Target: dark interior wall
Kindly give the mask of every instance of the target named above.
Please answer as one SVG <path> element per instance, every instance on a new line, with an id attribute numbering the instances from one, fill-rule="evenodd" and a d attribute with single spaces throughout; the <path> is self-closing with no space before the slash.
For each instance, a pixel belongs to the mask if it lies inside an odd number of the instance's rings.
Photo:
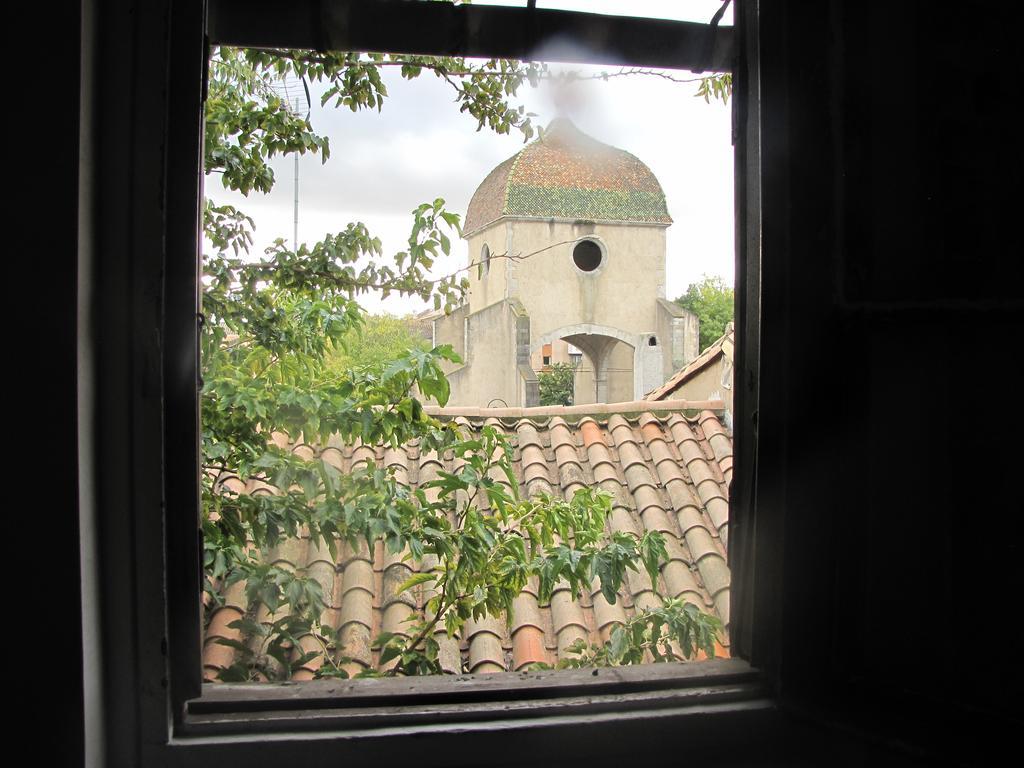
<path id="1" fill-rule="evenodd" d="M 1020 354 L 1024 290 L 1018 216 L 1021 161 L 1016 136 L 1021 67 L 1015 56 L 1010 3 L 761 3 L 764 217 L 759 486 L 761 493 L 759 552 L 782 577 L 757 584 L 761 662 L 776 669 L 783 701 L 809 716 L 820 704 L 835 722 L 932 754 L 969 760 L 1007 736 L 1021 677 L 1008 624 L 1021 591 L 1020 425 L 1015 358 Z"/>
<path id="2" fill-rule="evenodd" d="M 14 101 L 33 104 L 8 124 L 6 147 L 12 182 L 8 188 L 8 220 L 15 235 L 4 270 L 7 339 L 13 343 L 5 378 L 7 434 L 25 437 L 61 463 L 14 461 L 8 474 L 6 539 L 12 560 L 5 571 L 7 591 L 20 590 L 18 619 L 7 622 L 8 642 L 18 660 L 8 666 L 8 678 L 29 697 L 13 709 L 17 724 L 7 730 L 21 735 L 37 762 L 61 765 L 79 761 L 84 747 L 82 642 L 77 630 L 83 618 L 77 592 L 80 573 L 77 469 L 77 374 L 76 321 L 80 121 L 84 99 L 77 86 L 81 49 L 79 41 L 83 14 L 76 3 L 57 14 L 27 7 L 14 8 L 7 24 L 15 39 L 26 37 L 25 30 L 46 28 L 46 54 L 37 46 L 31 54 L 9 52 L 9 61 L 32 62 L 20 96 L 8 102 L 8 117 L 15 115 Z M 26 625 L 46 626 L 45 614 L 59 617 L 61 645 L 59 652 L 27 651 L 22 639 Z M 22 484 L 15 480 L 45 463 L 44 481 Z M 38 672 L 40 668 L 55 671 L 60 683 L 57 697 Z M 59 83 L 59 97 L 43 97 L 41 83 Z M 46 566 L 40 567 L 40 549 L 45 549 Z M 29 504 L 17 497 L 23 493 L 34 500 Z"/>
<path id="3" fill-rule="evenodd" d="M 11 653 L 4 677 L 25 698 L 7 709 L 13 718 L 4 732 L 17 735 L 34 763 L 62 765 L 80 761 L 84 743 L 80 579 L 77 456 L 77 256 L 79 232 L 80 124 L 85 98 L 79 86 L 80 38 L 84 16 L 77 2 L 57 12 L 36 3 L 13 7 L 4 27 L 9 30 L 7 56 L 17 88 L 10 92 L 4 113 L 7 118 L 4 146 L 9 176 L 4 195 L 8 236 L 3 270 L 5 343 L 4 422 L 9 439 L 4 497 L 5 591 L 16 610 L 5 623 L 6 643 Z M 55 647 L 46 648 L 41 634 L 30 651 L 26 640 L 33 627 L 54 633 Z M 31 457 L 24 447 L 30 444 L 39 452 Z"/>

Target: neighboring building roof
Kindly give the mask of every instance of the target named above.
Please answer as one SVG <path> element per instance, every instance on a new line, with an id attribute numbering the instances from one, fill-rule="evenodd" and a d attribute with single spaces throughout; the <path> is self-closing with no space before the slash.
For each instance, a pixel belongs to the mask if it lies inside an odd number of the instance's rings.
<path id="1" fill-rule="evenodd" d="M 470 234 L 505 216 L 556 218 L 576 220 L 652 223 L 668 225 L 672 222 L 661 185 L 648 167 L 632 154 L 602 143 L 583 133 L 567 118 L 557 118 L 549 125 L 543 136 L 492 170 L 475 192 L 469 204 L 463 232 Z"/>
<path id="2" fill-rule="evenodd" d="M 724 357 L 731 364 L 733 360 L 735 343 L 734 338 L 734 324 L 731 322 L 727 324 L 725 333 L 710 345 L 693 360 L 673 375 L 662 385 L 654 389 L 645 396 L 645 400 L 650 401 L 667 400 L 677 395 L 679 389 L 695 375 L 720 358 Z"/>
<path id="3" fill-rule="evenodd" d="M 730 574 L 727 562 L 728 530 L 728 486 L 732 473 L 732 442 L 715 411 L 696 409 L 710 404 L 668 401 L 589 406 L 512 409 L 427 408 L 437 418 L 452 419 L 471 432 L 487 424 L 504 429 L 514 445 L 514 471 L 521 495 L 558 494 L 569 496 L 582 486 L 598 486 L 614 495 L 613 510 L 608 522 L 611 530 L 641 532 L 646 528 L 665 532 L 670 560 L 662 566 L 659 594 L 684 598 L 719 616 L 728 631 Z M 478 673 L 520 670 L 536 662 L 556 663 L 568 645 L 580 638 L 597 644 L 606 640 L 613 625 L 630 617 L 637 608 L 660 604 L 644 569 L 630 573 L 615 605 L 605 602 L 598 588 L 574 603 L 565 587 L 556 590 L 549 604 L 539 603 L 535 584 L 518 596 L 510 626 L 501 618 L 469 623 L 460 639 L 438 634 L 445 671 Z M 417 565 L 378 546 L 373 553 L 342 546 L 335 561 L 325 549 L 302 539 L 288 541 L 267 554 L 268 560 L 303 569 L 320 581 L 328 605 L 323 622 L 341 629 L 338 655 L 352 658 L 350 674 L 377 663 L 371 641 L 380 631 L 398 631 L 412 610 L 422 612 L 424 596 L 394 595 L 395 587 L 407 579 Z M 344 473 L 369 460 L 394 469 L 400 481 L 414 488 L 434 477 L 440 468 L 455 471 L 453 458 L 420 453 L 415 443 L 400 448 L 343 445 L 332 441 L 320 454 Z M 208 680 L 234 660 L 234 649 L 215 640 L 247 641 L 229 624 L 245 612 L 244 587 L 237 583 L 225 591 L 223 605 L 213 610 L 204 645 L 204 673 Z M 232 479 L 227 482 L 237 491 L 261 492 L 257 485 Z M 293 677 L 310 680 L 315 670 L 303 668 Z M 315 451 L 303 444 L 292 449 L 310 457 Z M 727 656 L 728 633 L 719 652 Z"/>

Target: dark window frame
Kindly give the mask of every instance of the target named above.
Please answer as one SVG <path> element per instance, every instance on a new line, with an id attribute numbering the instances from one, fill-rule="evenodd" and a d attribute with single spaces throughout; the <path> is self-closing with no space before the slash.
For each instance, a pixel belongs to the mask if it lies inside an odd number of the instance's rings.
<path id="1" fill-rule="evenodd" d="M 333 744 L 329 760 L 419 748 L 416 737 L 527 730 L 588 736 L 589 750 L 613 747 L 624 731 L 649 728 L 654 721 L 707 724 L 709 744 L 740 725 L 753 738 L 772 706 L 758 675 L 739 658 L 681 671 L 652 668 L 554 678 L 549 675 L 459 676 L 460 688 L 437 692 L 427 683 L 400 681 L 406 692 L 382 690 L 386 701 L 366 702 L 370 693 L 328 681 L 297 687 L 269 687 L 261 694 L 228 687 L 200 696 L 188 711 L 185 703 L 200 694 L 198 490 L 198 292 L 201 182 L 195 172 L 201 159 L 201 88 L 206 44 L 271 44 L 308 47 L 523 57 L 538 41 L 557 34 L 605 40 L 605 47 L 584 57 L 591 62 L 722 70 L 732 67 L 733 32 L 704 25 L 511 8 L 377 2 L 293 3 L 287 24 L 268 12 L 275 3 L 213 0 L 207 29 L 203 30 L 201 3 L 172 2 L 166 111 L 171 126 L 162 166 L 167 173 L 164 222 L 142 223 L 146 234 L 165 233 L 165 255 L 148 254 L 120 266 L 136 287 L 125 306 L 140 330 L 153 324 L 147 291 L 137 287 L 155 279 L 161 287 L 160 331 L 154 340 L 135 336 L 137 354 L 121 359 L 144 379 L 125 410 L 136 420 L 135 442 L 144 450 L 121 466 L 137 473 L 133 501 L 166 510 L 159 524 L 145 520 L 122 539 L 143 562 L 158 544 L 165 567 L 139 569 L 132 608 L 142 623 L 132 638 L 141 650 L 134 685 L 144 703 L 133 716 L 143 763 L 188 760 L 192 764 L 217 764 L 227 757 L 278 761 L 284 756 L 328 762 L 322 749 Z M 756 401 L 758 229 L 756 202 L 756 130 L 745 114 L 756 98 L 738 79 L 735 109 L 743 132 L 737 143 L 737 378 L 751 385 L 737 388 L 737 424 L 748 423 Z M 318 738 L 288 741 L 313 711 L 331 710 L 375 718 L 370 729 L 357 733 L 336 719 Z M 752 500 L 755 433 L 738 438 L 732 510 L 736 516 L 739 498 Z M 446 704 L 463 709 L 475 702 L 481 717 L 470 723 L 432 718 L 430 706 Z M 734 607 L 734 643 L 741 656 L 750 657 L 749 629 L 743 622 L 748 606 Z M 381 45 L 380 13 L 418 17 Z M 143 683 L 158 667 L 166 670 L 160 695 Z M 746 547 L 742 512 L 733 524 L 735 546 Z M 409 707 L 430 710 L 419 719 L 421 729 L 409 728 Z M 737 15 L 756 23 L 753 3 L 744 3 Z M 166 594 L 166 605 L 146 607 L 153 594 Z M 188 130 L 182 116 L 193 115 L 195 130 Z M 513 699 L 525 708 L 510 716 Z M 386 729 L 401 726 L 404 738 Z M 340 28 L 350 36 L 339 43 Z M 534 698 L 522 697 L 526 685 Z"/>

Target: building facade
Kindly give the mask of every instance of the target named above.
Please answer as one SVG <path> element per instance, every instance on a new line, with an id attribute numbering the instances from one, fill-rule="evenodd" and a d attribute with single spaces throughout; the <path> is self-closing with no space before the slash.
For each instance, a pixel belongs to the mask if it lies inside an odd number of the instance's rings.
<path id="1" fill-rule="evenodd" d="M 434 318 L 434 342 L 452 344 L 464 361 L 449 371 L 453 405 L 531 406 L 538 403 L 537 375 L 547 346 L 571 345 L 582 352 L 575 389 L 575 403 L 637 401 L 697 355 L 698 318 L 665 299 L 666 228 L 672 223 L 661 186 L 649 168 L 636 157 L 583 134 L 568 119 L 556 119 L 540 138 L 492 170 L 472 197 L 463 227 L 471 264 L 469 300 L 449 316 Z"/>
<path id="2" fill-rule="evenodd" d="M 723 421 L 731 432 L 732 428 L 734 376 L 735 338 L 734 325 L 731 321 L 726 327 L 725 333 L 694 359 L 668 379 L 664 384 L 647 394 L 645 399 L 655 401 L 672 399 L 693 400 L 721 400 L 723 404 Z"/>

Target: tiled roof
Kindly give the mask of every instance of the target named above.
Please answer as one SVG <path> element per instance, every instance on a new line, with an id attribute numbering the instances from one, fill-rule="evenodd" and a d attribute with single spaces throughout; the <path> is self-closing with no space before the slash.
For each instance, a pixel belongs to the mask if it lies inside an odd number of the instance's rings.
<path id="1" fill-rule="evenodd" d="M 670 560 L 662 566 L 657 593 L 689 600 L 721 618 L 727 630 L 719 653 L 727 656 L 729 615 L 728 520 L 728 487 L 732 474 L 732 442 L 715 411 L 690 408 L 708 404 L 667 401 L 660 403 L 627 403 L 590 415 L 578 409 L 429 409 L 436 417 L 454 420 L 468 430 L 479 430 L 485 423 L 503 429 L 514 445 L 514 470 L 521 494 L 531 496 L 543 493 L 570 496 L 580 487 L 595 485 L 613 494 L 613 511 L 608 522 L 609 531 L 661 530 L 666 536 Z M 615 605 L 607 602 L 595 586 L 576 603 L 565 587 L 557 588 L 548 604 L 538 601 L 536 585 L 528 586 L 516 600 L 510 623 L 499 617 L 468 623 L 461 637 L 449 639 L 439 631 L 442 665 L 448 673 L 516 671 L 536 662 L 556 663 L 568 645 L 580 638 L 596 644 L 608 639 L 611 628 L 641 608 L 661 604 L 644 569 L 630 573 Z M 337 655 L 351 658 L 350 674 L 377 662 L 371 640 L 381 631 L 400 632 L 410 613 L 423 610 L 424 596 L 396 595 L 394 590 L 419 566 L 378 546 L 373 552 L 341 546 L 336 559 L 307 539 L 289 540 L 264 556 L 266 560 L 304 570 L 320 582 L 327 604 L 323 622 L 341 629 Z M 330 443 L 320 454 L 344 473 L 369 460 L 394 469 L 400 481 L 414 487 L 435 477 L 440 468 L 456 471 L 452 457 L 420 452 L 416 443 L 398 448 Z M 226 589 L 223 605 L 213 610 L 204 642 L 204 675 L 211 680 L 234 659 L 234 649 L 215 640 L 249 641 L 228 625 L 248 612 L 242 583 Z M 226 482 L 237 491 L 268 492 L 255 484 L 232 478 Z M 315 671 L 312 665 L 295 672 L 294 679 L 310 679 Z M 313 448 L 301 444 L 292 450 L 307 456 L 316 455 Z M 262 606 L 254 614 L 259 621 L 273 620 Z M 652 410 L 637 412 L 638 404 Z"/>
<path id="2" fill-rule="evenodd" d="M 727 324 L 725 333 L 710 345 L 693 360 L 674 374 L 662 385 L 649 392 L 644 399 L 648 401 L 658 401 L 667 400 L 673 396 L 685 382 L 723 355 L 730 361 L 733 359 L 734 347 L 734 323 Z"/>
<path id="3" fill-rule="evenodd" d="M 560 118 L 552 121 L 542 137 L 493 169 L 473 195 L 466 216 L 464 232 L 472 233 L 504 216 L 536 217 L 596 221 L 637 222 L 667 224 L 672 222 L 661 185 L 648 167 L 632 154 L 597 141 L 579 131 L 568 119 Z"/>

